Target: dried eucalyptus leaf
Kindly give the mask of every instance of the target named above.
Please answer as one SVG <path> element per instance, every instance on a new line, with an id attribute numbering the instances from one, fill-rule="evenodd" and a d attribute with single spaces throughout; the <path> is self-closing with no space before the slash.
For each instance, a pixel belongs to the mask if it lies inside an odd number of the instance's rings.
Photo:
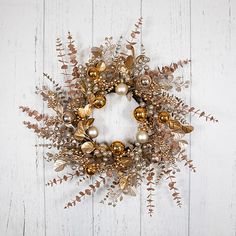
<path id="1" fill-rule="evenodd" d="M 54 171 L 58 172 L 63 170 L 65 168 L 66 164 L 66 162 L 62 160 L 56 160 L 54 164 Z"/>

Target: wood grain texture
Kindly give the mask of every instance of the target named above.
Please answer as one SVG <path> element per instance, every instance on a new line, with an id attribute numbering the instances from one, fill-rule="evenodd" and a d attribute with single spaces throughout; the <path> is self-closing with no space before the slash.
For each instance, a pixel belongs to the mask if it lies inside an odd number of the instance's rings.
<path id="1" fill-rule="evenodd" d="M 0 155 L 0 187 L 0 235 L 7 236 L 29 235 L 66 236 L 70 235 L 89 236 L 144 235 L 167 236 L 236 236 L 236 147 L 235 143 L 236 117 L 236 84 L 235 80 L 236 68 L 236 2 L 232 0 L 201 0 L 197 1 L 187 0 L 129 0 L 125 1 L 105 0 L 51 0 L 0 0 L 0 105 L 1 109 L 0 122 L 1 142 Z M 45 186 L 46 181 L 55 176 L 51 165 L 42 161 L 45 150 L 34 147 L 40 141 L 20 123 L 27 118 L 19 112 L 18 106 L 24 104 L 35 108 L 42 112 L 47 110 L 38 96 L 34 94 L 34 86 L 43 84 L 42 73 L 46 72 L 59 81 L 63 82 L 56 56 L 55 43 L 57 37 L 61 37 L 65 43 L 68 29 L 73 35 L 81 53 L 80 63 L 86 62 L 92 45 L 99 45 L 106 36 L 112 36 L 116 42 L 121 34 L 126 39 L 139 16 L 145 18 L 140 43 L 144 43 L 147 55 L 151 58 L 151 67 L 170 63 L 182 59 L 191 58 L 192 65 L 179 70 L 179 74 L 192 81 L 191 89 L 181 94 L 185 101 L 210 113 L 215 114 L 220 121 L 219 124 L 206 124 L 204 119 L 189 118 L 196 129 L 189 139 L 191 146 L 189 154 L 197 167 L 197 173 L 192 175 L 186 167 L 181 167 L 181 172 L 177 177 L 183 200 L 183 207 L 180 209 L 173 203 L 165 179 L 155 194 L 156 204 L 156 212 L 151 219 L 146 212 L 146 188 L 145 184 L 139 189 L 136 197 L 127 197 L 115 208 L 99 203 L 106 190 L 99 191 L 91 198 L 87 198 L 77 207 L 67 210 L 63 209 L 64 204 L 72 198 L 84 185 L 77 186 L 76 181 L 52 188 Z M 116 120 L 117 130 L 123 124 Z M 111 117 L 106 120 L 113 121 Z"/>
<path id="2" fill-rule="evenodd" d="M 151 65 L 152 67 L 168 65 L 181 59 L 190 59 L 190 22 L 189 1 L 176 0 L 172 1 L 142 1 L 142 14 L 144 19 L 143 36 L 143 43 L 145 46 L 147 55 L 149 55 L 151 59 Z M 146 199 L 147 194 L 145 182 L 142 187 L 141 211 L 142 215 L 141 222 L 141 235 L 147 235 L 151 232 L 155 235 L 159 235 L 163 236 L 168 235 L 188 235 L 189 193 L 189 169 L 180 165 L 181 172 L 177 174 L 177 187 L 180 189 L 183 205 L 180 209 L 172 200 L 172 196 L 168 188 L 168 180 L 164 179 L 155 193 L 156 208 L 155 209 L 156 213 L 151 218 L 146 213 Z M 185 66 L 185 68 L 177 71 L 178 74 L 186 79 L 190 80 L 190 66 Z M 188 89 L 182 93 L 177 95 L 182 97 L 187 103 L 190 103 L 190 94 Z M 171 227 L 166 226 L 171 223 Z M 175 222 L 173 226 L 171 222 Z"/>

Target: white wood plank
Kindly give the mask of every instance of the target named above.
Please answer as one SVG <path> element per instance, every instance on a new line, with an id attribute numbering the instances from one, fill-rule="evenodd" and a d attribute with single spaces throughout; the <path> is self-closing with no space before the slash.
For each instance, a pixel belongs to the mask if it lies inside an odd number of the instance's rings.
<path id="1" fill-rule="evenodd" d="M 144 19 L 143 33 L 142 35 L 143 43 L 146 49 L 146 54 L 150 57 L 151 61 L 150 65 L 153 69 L 158 66 L 168 65 L 179 60 L 190 58 L 190 18 L 189 1 L 176 0 L 172 1 L 150 1 L 142 0 L 142 15 Z M 180 165 L 181 173 L 177 175 L 177 186 L 180 190 L 183 204 L 182 208 L 177 207 L 175 203 L 168 188 L 168 183 L 165 179 L 157 189 L 155 193 L 155 204 L 156 206 L 154 215 L 151 217 L 147 214 L 146 201 L 147 192 L 146 189 L 147 187 L 144 182 L 142 189 L 141 210 L 141 231 L 142 235 L 159 235 L 161 236 L 188 235 L 188 201 L 189 191 L 188 187 L 189 183 L 189 169 Z M 186 67 L 177 71 L 176 74 L 183 75 L 186 80 L 190 80 L 190 67 L 186 65 Z M 188 104 L 190 101 L 190 92 L 187 90 L 176 95 L 184 99 Z"/>
<path id="2" fill-rule="evenodd" d="M 219 0 L 215 1 L 192 1 L 192 55 L 193 61 L 192 74 L 193 78 L 192 95 L 192 104 L 207 111 L 216 115 L 220 121 L 219 124 L 206 124 L 196 118 L 193 119 L 196 129 L 192 137 L 192 155 L 198 167 L 197 175 L 191 178 L 191 187 L 190 236 L 200 235 L 205 236 L 211 235 L 220 236 L 220 235 L 229 236 L 235 235 L 236 231 L 235 223 L 236 203 L 236 190 L 235 140 L 233 132 L 236 130 L 235 118 L 236 120 L 236 111 L 235 107 L 236 95 L 235 91 L 236 87 L 235 81 L 236 65 L 236 48 L 235 44 L 236 38 L 236 2 Z"/>
<path id="3" fill-rule="evenodd" d="M 41 111 L 38 100 L 34 93 L 35 87 L 39 82 L 39 77 L 42 72 L 43 24 L 43 2 L 35 0 L 16 1 L 12 0 L 10 1 L 1 1 L 0 6 L 0 30 L 1 34 L 0 41 L 0 72 L 1 76 L 0 95 L 1 116 L 0 117 L 0 130 L 1 134 L 0 141 L 1 145 L 0 154 L 1 163 L 0 168 L 1 175 L 0 180 L 1 191 L 0 198 L 1 205 L 0 222 L 0 234 L 5 236 L 10 235 L 44 235 L 45 229 L 44 206 L 44 190 L 43 163 L 40 157 L 40 150 L 34 149 L 37 142 L 35 135 L 23 126 L 22 121 L 29 118 L 20 112 L 18 108 L 21 105 L 28 105 Z"/>
<path id="4" fill-rule="evenodd" d="M 140 235 L 140 201 L 139 190 L 136 197 L 125 197 L 123 202 L 119 203 L 115 208 L 106 204 L 99 203 L 103 198 L 107 191 L 103 190 L 100 193 L 95 195 L 94 202 L 94 235 L 108 236 L 123 235 Z M 117 1 L 113 0 L 109 1 L 103 0 L 94 1 L 94 32 L 93 30 L 94 45 L 99 45 L 104 39 L 106 37 L 113 36 L 114 41 L 118 41 L 120 35 L 124 36 L 124 40 L 129 38 L 129 34 L 133 28 L 137 20 L 140 16 L 140 5 L 139 1 L 132 0 L 126 1 Z M 104 125 L 109 126 L 115 126 L 117 130 L 123 131 L 122 126 L 133 126 L 133 120 L 129 119 L 124 125 L 121 119 L 111 117 L 107 119 L 105 117 L 105 121 L 110 120 Z M 113 101 L 115 104 L 111 104 L 111 107 L 106 109 L 111 111 L 119 108 L 129 106 L 125 99 L 121 99 L 119 106 L 116 106 L 115 100 Z M 108 135 L 107 137 L 110 142 L 113 135 Z M 100 114 L 108 117 L 109 113 L 105 114 Z M 137 130 L 133 130 L 134 134 Z M 120 101 L 116 100 L 117 104 Z M 99 114 L 95 115 L 99 117 Z"/>
<path id="5" fill-rule="evenodd" d="M 236 2 L 232 0 L 200 1 L 179 0 L 165 1 L 144 0 L 140 1 L 91 0 L 87 1 L 69 0 L 65 1 L 15 0 L 1 0 L 0 5 L 0 73 L 1 77 L 0 94 L 1 115 L 0 120 L 1 143 L 0 154 L 0 184 L 1 188 L 0 235 L 8 236 L 27 235 L 80 235 L 157 235 L 172 236 L 176 235 L 207 236 L 232 236 L 236 234 L 236 187 L 235 142 L 234 135 L 236 114 L 235 101 L 236 45 Z M 174 203 L 164 181 L 156 193 L 157 211 L 151 219 L 146 212 L 146 185 L 141 188 L 141 196 L 127 198 L 115 208 L 100 204 L 99 201 L 106 191 L 102 190 L 92 198 L 88 198 L 77 206 L 68 210 L 63 209 L 64 203 L 72 198 L 79 190 L 75 182 L 65 184 L 52 188 L 44 187 L 45 181 L 55 176 L 51 166 L 42 160 L 43 150 L 33 147 L 39 142 L 34 134 L 24 128 L 20 121 L 27 119 L 18 109 L 18 105 L 28 105 L 43 112 L 42 99 L 34 94 L 35 85 L 42 84 L 41 76 L 43 71 L 52 75 L 60 81 L 62 77 L 57 62 L 55 47 L 55 40 L 59 35 L 65 43 L 68 29 L 75 36 L 83 55 L 80 61 L 87 61 L 90 46 L 100 44 L 105 36 L 113 36 L 116 41 L 121 34 L 128 37 L 134 23 L 140 15 L 141 9 L 144 20 L 143 32 L 142 36 L 147 55 L 152 59 L 151 66 L 166 64 L 192 56 L 192 80 L 191 101 L 192 105 L 214 114 L 219 118 L 220 124 L 209 124 L 192 116 L 192 124 L 196 127 L 191 139 L 191 156 L 197 167 L 197 173 L 189 175 L 187 168 L 182 168 L 177 180 L 183 199 L 183 207 L 179 210 Z M 189 78 L 190 68 L 186 67 L 178 72 Z M 190 101 L 189 90 L 182 96 L 188 104 Z"/>
<path id="6" fill-rule="evenodd" d="M 61 74 L 60 66 L 57 61 L 56 52 L 56 38 L 60 37 L 63 43 L 67 43 L 67 32 L 70 31 L 79 47 L 79 52 L 85 52 L 85 55 L 89 53 L 89 49 L 92 44 L 92 1 L 82 1 L 72 0 L 66 1 L 61 0 L 57 1 L 45 1 L 45 49 L 44 53 L 45 61 L 44 70 L 53 76 L 57 81 L 63 81 L 63 77 Z M 47 226 L 46 231 L 47 235 L 62 235 L 75 235 L 88 236 L 93 234 L 92 203 L 92 198 L 88 197 L 74 208 L 64 209 L 65 204 L 76 196 L 80 190 L 83 190 L 84 186 L 82 185 L 78 187 L 74 181 L 50 188 L 50 187 L 46 189 L 46 216 Z M 49 179 L 56 176 L 56 174 L 53 170 L 51 165 L 46 165 L 45 179 Z"/>

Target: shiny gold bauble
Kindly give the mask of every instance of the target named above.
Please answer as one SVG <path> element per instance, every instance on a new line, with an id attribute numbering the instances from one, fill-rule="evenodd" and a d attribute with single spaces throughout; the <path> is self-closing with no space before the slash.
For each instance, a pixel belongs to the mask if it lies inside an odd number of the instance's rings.
<path id="1" fill-rule="evenodd" d="M 158 121 L 161 123 L 166 123 L 170 118 L 170 114 L 168 112 L 164 111 L 160 112 L 158 114 Z"/>
<path id="2" fill-rule="evenodd" d="M 142 122 L 146 120 L 147 116 L 147 112 L 146 108 L 142 107 L 137 107 L 134 111 L 134 113 L 133 113 L 136 120 L 140 122 Z"/>
<path id="3" fill-rule="evenodd" d="M 111 145 L 111 152 L 115 155 L 120 155 L 124 153 L 125 149 L 125 145 L 120 141 L 114 141 Z"/>
<path id="4" fill-rule="evenodd" d="M 95 108 L 99 109 L 105 106 L 106 104 L 106 97 L 102 95 L 97 95 L 99 96 L 96 96 L 94 101 L 93 104 Z"/>
<path id="5" fill-rule="evenodd" d="M 98 79 L 99 77 L 99 72 L 97 68 L 93 67 L 92 67 L 88 69 L 88 76 L 93 79 Z"/>
<path id="6" fill-rule="evenodd" d="M 87 165 L 85 169 L 85 170 L 88 175 L 94 175 L 96 173 L 97 169 L 95 164 L 93 163 L 91 163 Z"/>

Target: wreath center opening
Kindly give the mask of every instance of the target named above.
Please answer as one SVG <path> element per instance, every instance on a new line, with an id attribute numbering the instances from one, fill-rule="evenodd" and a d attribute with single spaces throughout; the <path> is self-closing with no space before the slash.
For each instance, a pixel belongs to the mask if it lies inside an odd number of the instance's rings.
<path id="1" fill-rule="evenodd" d="M 111 93 L 106 95 L 107 102 L 105 107 L 101 109 L 94 109 L 93 116 L 95 120 L 94 125 L 99 129 L 99 134 L 95 141 L 100 142 L 107 142 L 111 143 L 116 140 L 119 140 L 125 143 L 129 141 L 134 142 L 136 133 L 138 129 L 138 124 L 133 115 L 133 110 L 139 105 L 133 98 L 129 101 L 126 96 L 121 96 L 115 93 Z"/>

